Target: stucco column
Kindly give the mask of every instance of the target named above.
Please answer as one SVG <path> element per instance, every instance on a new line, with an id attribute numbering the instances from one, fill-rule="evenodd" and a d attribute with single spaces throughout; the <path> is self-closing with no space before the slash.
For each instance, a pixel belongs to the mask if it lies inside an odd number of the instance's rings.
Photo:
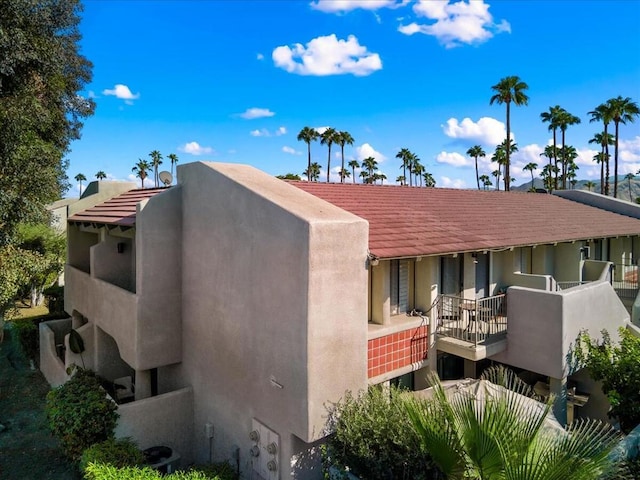
<path id="1" fill-rule="evenodd" d="M 151 397 L 151 377 L 150 370 L 135 370 L 135 401 L 140 400 L 146 398 Z"/>
<path id="2" fill-rule="evenodd" d="M 555 401 L 553 407 L 553 412 L 560 425 L 565 426 L 567 422 L 567 378 L 565 377 L 558 379 L 550 377 L 550 391 L 555 397 Z"/>
<path id="3" fill-rule="evenodd" d="M 370 267 L 372 271 L 371 308 L 372 322 L 379 324 L 390 324 L 390 261 L 380 261 L 378 265 Z"/>

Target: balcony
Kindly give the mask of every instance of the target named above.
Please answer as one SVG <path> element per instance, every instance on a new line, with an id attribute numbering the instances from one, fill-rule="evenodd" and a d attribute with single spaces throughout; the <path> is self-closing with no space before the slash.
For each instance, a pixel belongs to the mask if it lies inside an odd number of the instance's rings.
<path id="1" fill-rule="evenodd" d="M 438 350 L 457 355 L 470 360 L 477 361 L 506 349 L 507 318 L 507 298 L 506 293 L 479 299 L 467 299 L 462 297 L 449 295 L 439 295 L 437 303 L 437 346 Z"/>

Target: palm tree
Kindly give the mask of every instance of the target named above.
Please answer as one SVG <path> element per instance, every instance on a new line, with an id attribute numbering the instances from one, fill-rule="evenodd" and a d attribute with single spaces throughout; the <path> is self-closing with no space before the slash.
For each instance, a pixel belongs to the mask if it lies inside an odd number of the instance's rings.
<path id="1" fill-rule="evenodd" d="M 492 185 L 492 183 L 489 176 L 485 174 L 484 174 L 479 177 L 479 181 L 482 182 L 483 188 L 485 190 L 487 190 L 487 186 L 488 187 Z"/>
<path id="2" fill-rule="evenodd" d="M 549 108 L 548 112 L 542 112 L 540 116 L 543 123 L 549 122 L 548 130 L 553 132 L 553 141 L 552 150 L 549 151 L 553 153 L 554 164 L 557 166 L 558 162 L 557 155 L 558 151 L 557 144 L 557 130 L 559 127 L 559 118 L 565 110 L 558 105 Z M 557 177 L 556 175 L 555 184 L 555 189 L 557 189 Z M 548 157 L 550 161 L 552 157 Z"/>
<path id="3" fill-rule="evenodd" d="M 590 193 L 592 190 L 596 185 L 593 181 L 586 181 L 584 185 L 588 190 Z"/>
<path id="4" fill-rule="evenodd" d="M 162 162 L 162 156 L 160 152 L 156 150 L 154 150 L 148 154 L 151 158 L 151 165 L 154 170 L 154 184 L 157 189 L 159 182 L 158 173 L 158 169 Z"/>
<path id="5" fill-rule="evenodd" d="M 619 124 L 633 123 L 636 117 L 640 115 L 640 109 L 637 103 L 633 102 L 629 97 L 624 98 L 620 96 L 616 97 L 616 98 L 608 100 L 607 104 L 610 110 L 611 118 L 615 126 L 614 165 L 614 198 L 617 198 L 618 172 L 619 133 Z"/>
<path id="6" fill-rule="evenodd" d="M 353 177 L 352 175 L 353 183 L 357 182 L 356 181 L 356 178 L 355 169 L 360 167 L 360 165 L 358 161 L 354 159 L 350 161 L 349 160 L 348 166 L 352 169 Z"/>
<path id="7" fill-rule="evenodd" d="M 538 168 L 538 164 L 534 162 L 529 163 L 523 167 L 523 171 L 530 171 L 531 175 L 531 191 L 535 191 L 534 180 L 534 171 Z"/>
<path id="8" fill-rule="evenodd" d="M 377 162 L 374 157 L 366 157 L 362 162 L 361 168 L 367 171 L 368 177 L 373 177 L 373 174 L 375 170 L 376 170 L 378 166 Z"/>
<path id="9" fill-rule="evenodd" d="M 381 182 L 381 185 L 383 185 L 385 179 L 387 179 L 387 176 L 383 173 L 379 172 L 375 172 L 373 176 L 373 183 L 374 183 L 378 180 L 382 181 Z"/>
<path id="10" fill-rule="evenodd" d="M 499 167 L 498 169 L 491 172 L 491 176 L 492 174 L 496 179 L 496 190 L 500 190 L 499 186 L 501 173 L 502 173 Z"/>
<path id="11" fill-rule="evenodd" d="M 423 175 L 424 180 L 425 184 L 425 187 L 435 187 L 436 185 L 436 181 L 432 174 L 426 171 Z"/>
<path id="12" fill-rule="evenodd" d="M 175 166 L 178 162 L 178 157 L 176 154 L 172 153 L 167 156 L 171 163 L 171 174 L 173 178 L 173 176 L 174 164 Z"/>
<path id="13" fill-rule="evenodd" d="M 609 184 L 608 180 L 609 174 L 609 153 L 607 140 L 608 138 L 608 125 L 613 119 L 611 110 L 609 105 L 605 103 L 599 105 L 592 111 L 588 113 L 591 117 L 589 122 L 602 121 L 604 126 L 603 133 L 602 144 L 604 151 L 605 170 L 606 172 L 604 178 L 604 190 L 600 191 L 605 195 L 609 195 Z"/>
<path id="14" fill-rule="evenodd" d="M 559 115 L 557 121 L 559 127 L 561 131 L 562 139 L 562 148 L 561 152 L 563 156 L 562 169 L 562 179 L 563 189 L 566 189 L 567 161 L 567 157 L 564 152 L 565 148 L 565 136 L 567 128 L 572 125 L 578 124 L 581 122 L 580 118 L 576 116 L 571 114 L 564 109 Z"/>
<path id="15" fill-rule="evenodd" d="M 335 138 L 335 142 L 339 144 L 341 148 L 341 156 L 342 160 L 341 167 L 341 172 L 344 171 L 344 148 L 345 144 L 353 145 L 354 141 L 353 137 L 348 132 L 344 131 L 337 131 Z M 341 183 L 343 183 L 344 178 L 341 174 Z"/>
<path id="16" fill-rule="evenodd" d="M 316 162 L 315 162 L 310 165 L 310 168 L 304 171 L 303 175 L 307 176 L 308 180 L 308 181 L 312 181 L 317 182 L 319 178 L 321 170 L 321 166 Z"/>
<path id="17" fill-rule="evenodd" d="M 328 145 L 328 151 L 327 174 L 327 184 L 330 180 L 330 173 L 331 151 L 331 147 L 334 142 L 336 142 L 337 136 L 337 131 L 332 128 L 327 128 L 320 136 L 322 145 Z"/>
<path id="18" fill-rule="evenodd" d="M 310 175 L 312 170 L 311 167 L 311 162 L 310 145 L 312 141 L 316 141 L 319 137 L 319 133 L 314 129 L 310 127 L 306 126 L 298 133 L 297 139 L 299 141 L 303 141 L 307 144 L 308 148 L 308 165 L 306 171 L 308 175 L 306 180 L 311 181 Z"/>
<path id="19" fill-rule="evenodd" d="M 425 167 L 421 163 L 420 158 L 415 154 L 413 154 L 412 163 L 412 172 L 415 177 L 415 181 L 416 187 L 418 183 L 418 179 L 420 179 L 420 186 L 422 186 L 422 181 L 423 179 L 422 175 L 425 171 Z"/>
<path id="20" fill-rule="evenodd" d="M 474 479 L 479 480 L 510 479 L 526 479 L 547 480 L 565 478 L 576 480 L 591 480 L 603 477 L 619 468 L 619 461 L 610 455 L 620 440 L 620 434 L 607 424 L 596 420 L 577 419 L 565 430 L 549 418 L 554 398 L 542 403 L 537 401 L 531 388 L 518 379 L 512 371 L 491 367 L 481 378 L 478 390 L 462 389 L 447 392 L 434 373 L 430 378 L 434 391 L 433 399 L 408 398 L 402 403 L 420 439 L 423 451 L 428 452 L 445 477 L 450 480 Z"/>
<path id="21" fill-rule="evenodd" d="M 475 159 L 475 170 L 476 174 L 477 186 L 478 190 L 480 190 L 480 183 L 478 165 L 478 157 L 486 157 L 486 154 L 480 145 L 475 145 L 467 150 L 467 155 Z"/>
<path id="22" fill-rule="evenodd" d="M 97 172 L 95 176 L 99 181 L 102 180 L 106 179 L 107 177 L 106 173 L 103 171 L 101 170 Z"/>
<path id="23" fill-rule="evenodd" d="M 490 104 L 496 102 L 499 104 L 506 104 L 506 141 L 509 142 L 511 138 L 510 121 L 510 107 L 512 102 L 516 106 L 528 104 L 529 97 L 523 92 L 528 89 L 528 85 L 517 76 L 509 76 L 500 80 L 500 82 L 490 88 L 496 92 L 490 99 Z M 505 190 L 510 191 L 510 153 L 507 148 L 505 163 Z"/>
<path id="24" fill-rule="evenodd" d="M 344 183 L 344 179 L 349 177 L 351 176 L 351 172 L 350 174 L 349 170 L 342 168 L 339 173 L 341 181 L 341 183 Z"/>
<path id="25" fill-rule="evenodd" d="M 401 169 L 402 167 L 403 171 L 403 175 L 402 175 L 405 179 L 405 183 L 402 185 L 406 184 L 406 171 L 408 167 L 410 167 L 412 159 L 412 154 L 407 148 L 403 148 L 394 156 L 402 161 Z M 410 179 L 411 182 L 411 176 Z"/>
<path id="26" fill-rule="evenodd" d="M 143 159 L 139 159 L 138 161 L 132 169 L 136 176 L 141 179 L 141 188 L 145 189 L 144 188 L 144 181 L 148 175 L 148 171 L 151 167 L 150 163 Z"/>
<path id="27" fill-rule="evenodd" d="M 601 165 L 601 177 L 600 181 L 601 185 L 601 193 L 605 192 L 604 186 L 606 177 L 606 182 L 608 183 L 609 169 L 607 153 L 609 145 L 614 145 L 614 140 L 613 135 L 604 132 L 595 134 L 593 138 L 587 142 L 591 144 L 597 144 L 601 146 L 601 152 L 592 159 Z M 607 168 L 606 176 L 605 178 L 605 163 Z"/>
<path id="28" fill-rule="evenodd" d="M 542 156 L 546 156 L 549 160 L 548 166 L 549 168 L 545 171 L 548 175 L 552 175 L 553 172 L 556 172 L 557 177 L 557 149 L 553 145 L 549 145 L 545 147 L 545 151 L 539 155 Z M 549 183 L 545 183 L 545 188 L 551 192 L 554 188 L 554 182 Z M 556 177 L 555 183 L 557 183 L 557 179 Z M 550 179 L 553 179 L 553 176 L 551 176 Z"/>
<path id="29" fill-rule="evenodd" d="M 85 175 L 81 173 L 78 173 L 74 178 L 75 180 L 79 182 L 79 197 L 81 196 L 82 192 L 82 182 L 87 180 Z"/>
<path id="30" fill-rule="evenodd" d="M 360 177 L 362 178 L 362 182 L 363 184 L 372 183 L 372 178 L 368 171 L 364 170 L 363 169 L 360 173 Z"/>
<path id="31" fill-rule="evenodd" d="M 401 175 L 397 177 L 396 180 L 397 183 L 400 183 L 401 186 L 405 185 L 406 180 L 405 176 Z"/>
<path id="32" fill-rule="evenodd" d="M 635 175 L 633 173 L 629 173 L 624 177 L 628 182 L 628 190 L 630 201 L 631 202 L 633 202 L 631 186 L 631 180 L 635 179 Z"/>

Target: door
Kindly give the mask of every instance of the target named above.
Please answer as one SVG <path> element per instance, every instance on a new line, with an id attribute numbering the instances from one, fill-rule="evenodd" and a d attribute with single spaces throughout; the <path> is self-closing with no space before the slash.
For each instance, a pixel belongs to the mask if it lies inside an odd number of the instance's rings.
<path id="1" fill-rule="evenodd" d="M 478 253 L 474 259 L 475 265 L 475 281 L 476 299 L 483 298 L 489 296 L 489 255 Z"/>

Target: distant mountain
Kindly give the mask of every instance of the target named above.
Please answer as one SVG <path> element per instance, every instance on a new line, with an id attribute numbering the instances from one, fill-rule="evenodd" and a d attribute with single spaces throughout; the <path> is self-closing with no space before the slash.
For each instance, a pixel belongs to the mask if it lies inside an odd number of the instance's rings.
<path id="1" fill-rule="evenodd" d="M 618 176 L 618 193 L 617 198 L 628 201 L 635 201 L 636 198 L 640 197 L 640 178 L 631 180 L 631 195 L 629 195 L 629 182 L 622 176 Z M 513 186 L 511 190 L 522 191 L 529 191 L 531 188 L 531 180 L 521 185 Z M 579 180 L 574 187 L 570 188 L 577 190 L 588 190 L 586 184 L 589 180 Z M 539 178 L 534 178 L 534 188 L 544 188 L 542 180 Z M 596 193 L 600 193 L 600 184 L 599 180 L 590 180 L 597 185 L 590 191 Z M 610 177 L 610 193 L 613 194 L 613 177 Z"/>

